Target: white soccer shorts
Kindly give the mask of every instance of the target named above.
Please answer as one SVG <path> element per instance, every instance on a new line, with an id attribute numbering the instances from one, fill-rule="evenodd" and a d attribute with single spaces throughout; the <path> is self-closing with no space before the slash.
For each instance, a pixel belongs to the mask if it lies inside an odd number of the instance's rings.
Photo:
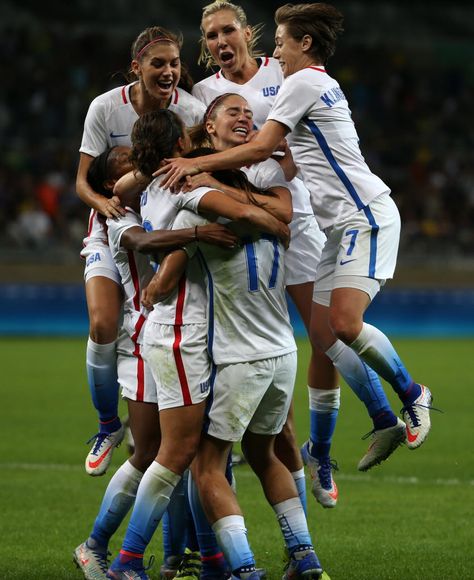
<path id="1" fill-rule="evenodd" d="M 83 249 L 80 254 L 85 260 L 84 278 L 86 282 L 93 277 L 98 276 L 109 278 L 121 286 L 121 278 L 116 265 L 113 259 L 111 251 L 108 245 L 98 242 L 91 242 L 85 247 Z"/>
<path id="2" fill-rule="evenodd" d="M 160 410 L 185 406 L 202 402 L 207 398 L 210 390 L 211 361 L 207 349 L 207 335 L 208 327 L 207 323 L 197 324 L 171 325 L 148 321 L 144 337 L 144 355 L 154 376 L 157 388 L 158 405 Z"/>
<path id="3" fill-rule="evenodd" d="M 317 223 L 314 215 L 302 215 L 295 217 L 289 225 L 291 233 L 290 243 L 289 247 L 285 253 L 285 286 L 310 282 L 314 282 L 316 275 L 316 270 L 320 260 L 323 247 L 327 238 L 321 231 Z"/>
<path id="4" fill-rule="evenodd" d="M 317 292 L 330 292 L 338 286 L 338 278 L 344 277 L 344 286 L 347 286 L 347 280 L 351 278 L 364 277 L 382 282 L 393 277 L 396 265 L 400 233 L 400 218 L 398 210 L 390 195 L 382 194 L 373 200 L 366 208 L 352 214 L 341 223 L 330 228 L 326 231 L 327 239 L 316 274 L 314 298 L 317 303 Z"/>
<path id="5" fill-rule="evenodd" d="M 266 435 L 276 435 L 281 431 L 286 420 L 292 398 L 296 374 L 297 356 L 296 351 L 281 356 L 249 362 L 223 365 L 218 365 L 213 390 L 213 398 L 208 414 L 209 425 L 207 430 L 208 434 L 225 441 L 240 441 L 248 427 L 252 433 Z"/>
<path id="6" fill-rule="evenodd" d="M 143 358 L 142 346 L 132 341 L 129 335 L 122 329 L 119 334 L 117 345 L 117 363 L 118 381 L 122 389 L 122 397 L 135 401 L 149 403 L 157 403 L 156 385 L 151 370 Z"/>

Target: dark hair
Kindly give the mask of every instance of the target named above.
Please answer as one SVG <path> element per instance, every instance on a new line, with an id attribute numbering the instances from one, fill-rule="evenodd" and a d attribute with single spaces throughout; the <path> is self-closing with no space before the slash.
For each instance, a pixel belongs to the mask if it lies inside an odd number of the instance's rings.
<path id="1" fill-rule="evenodd" d="M 139 56 L 143 56 L 146 52 L 142 53 L 143 50 L 147 45 L 160 38 L 165 39 L 169 39 L 169 41 L 177 45 L 178 49 L 181 50 L 183 42 L 182 35 L 173 33 L 162 27 L 158 26 L 153 26 L 147 28 L 140 33 L 133 43 L 131 49 L 131 59 L 136 61 Z"/>
<path id="2" fill-rule="evenodd" d="M 94 191 L 103 195 L 108 198 L 112 197 L 113 192 L 105 187 L 105 182 L 111 178 L 111 170 L 110 155 L 115 147 L 110 147 L 98 156 L 94 158 L 87 172 L 87 180 L 90 186 Z"/>
<path id="3" fill-rule="evenodd" d="M 224 184 L 244 191 L 247 195 L 249 202 L 259 207 L 265 207 L 265 204 L 259 203 L 253 195 L 254 193 L 267 195 L 269 192 L 263 192 L 252 184 L 248 179 L 245 173 L 238 169 L 228 169 L 224 170 L 212 171 L 212 176 L 219 181 Z M 193 158 L 209 155 L 216 153 L 216 150 L 210 147 L 199 147 L 189 152 L 182 157 Z"/>
<path id="4" fill-rule="evenodd" d="M 175 151 L 178 139 L 183 137 L 185 133 L 185 128 L 180 118 L 173 112 L 168 109 L 159 109 L 159 110 L 146 113 L 139 117 L 133 127 L 131 136 L 132 144 L 132 149 L 130 159 L 133 165 L 144 175 L 151 178 L 153 173 L 158 167 L 160 162 L 164 159 L 173 155 Z"/>
<path id="5" fill-rule="evenodd" d="M 310 4 L 287 4 L 277 9 L 275 13 L 275 23 L 278 25 L 284 25 L 289 35 L 299 42 L 306 34 L 312 37 L 312 46 L 310 50 L 311 55 L 319 60 L 322 64 L 326 64 L 328 60 L 335 52 L 337 38 L 343 31 L 343 14 L 331 5 L 323 3 L 314 3 Z"/>

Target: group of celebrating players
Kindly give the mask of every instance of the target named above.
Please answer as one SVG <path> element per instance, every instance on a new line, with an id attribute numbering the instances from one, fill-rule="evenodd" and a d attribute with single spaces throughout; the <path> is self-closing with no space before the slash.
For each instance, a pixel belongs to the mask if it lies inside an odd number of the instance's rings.
<path id="1" fill-rule="evenodd" d="M 78 196 L 92 208 L 84 248 L 86 293 L 90 322 L 86 364 L 91 395 L 99 416 L 99 429 L 84 465 L 91 476 L 103 475 L 126 430 L 118 415 L 119 384 L 127 404 L 134 452 L 111 477 L 90 536 L 74 550 L 74 560 L 87 579 L 148 578 L 142 557 L 158 525 L 163 522 L 164 556 L 160 577 L 210 580 L 266 578 L 266 571 L 256 567 L 232 475 L 232 444 L 240 441 L 244 455 L 259 479 L 281 529 L 289 562 L 282 573 L 285 580 L 328 578 L 314 550 L 306 519 L 304 462 L 311 476 L 313 494 L 322 507 L 335 508 L 338 496 L 330 450 L 340 404 L 339 374 L 365 406 L 373 424 L 371 444 L 357 467 L 363 472 L 385 460 L 404 442 L 412 450 L 421 445 L 430 430 L 431 391 L 413 380 L 386 335 L 362 319 L 366 308 L 395 269 L 401 221 L 387 185 L 370 171 L 359 150 L 358 138 L 343 91 L 325 69 L 342 29 L 343 16 L 336 8 L 325 3 L 285 5 L 276 10 L 275 50 L 272 58 L 256 52 L 259 27 L 251 27 L 242 8 L 225 0 L 217 0 L 203 8 L 200 62 L 219 70 L 193 86 L 180 61 L 181 36 L 155 25 L 142 31 L 132 45 L 130 83 L 95 97 L 86 116 L 77 179 Z M 310 437 L 300 450 L 295 438 L 291 404 L 297 366 L 296 347 L 287 309 L 286 292 L 291 296 L 307 329 L 312 351 L 308 374 Z M 108 542 L 131 509 L 131 515 L 119 555 L 108 562 Z M 379 378 L 387 380 L 402 401 L 402 420 L 393 413 Z"/>

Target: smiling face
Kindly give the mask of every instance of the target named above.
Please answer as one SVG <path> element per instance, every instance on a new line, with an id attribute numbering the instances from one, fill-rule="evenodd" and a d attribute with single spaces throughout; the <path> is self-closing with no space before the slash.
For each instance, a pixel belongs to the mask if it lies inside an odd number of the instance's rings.
<path id="1" fill-rule="evenodd" d="M 275 49 L 273 55 L 279 62 L 285 78 L 306 67 L 314 63 L 313 59 L 308 51 L 311 45 L 311 41 L 308 37 L 304 37 L 302 41 L 298 41 L 289 35 L 285 25 L 279 25 L 276 30 L 275 35 Z"/>
<path id="2" fill-rule="evenodd" d="M 181 71 L 181 65 L 179 48 L 174 42 L 159 42 L 150 46 L 140 58 L 140 61 L 132 60 L 132 69 L 139 78 L 142 90 L 153 99 L 161 102 L 166 103 L 170 100 L 177 85 L 180 79 Z"/>
<path id="3" fill-rule="evenodd" d="M 206 121 L 206 130 L 210 137 L 213 147 L 217 150 L 224 150 L 245 143 L 249 134 L 253 127 L 253 114 L 246 100 L 238 95 L 230 95 L 219 102 L 211 115 L 212 118 Z"/>
<path id="4" fill-rule="evenodd" d="M 224 73 L 234 74 L 239 72 L 239 71 L 247 61 L 251 59 L 249 54 L 248 43 L 252 37 L 252 33 L 249 26 L 242 27 L 233 11 L 224 9 L 203 18 L 201 26 L 207 47 L 217 65 L 221 67 Z"/>

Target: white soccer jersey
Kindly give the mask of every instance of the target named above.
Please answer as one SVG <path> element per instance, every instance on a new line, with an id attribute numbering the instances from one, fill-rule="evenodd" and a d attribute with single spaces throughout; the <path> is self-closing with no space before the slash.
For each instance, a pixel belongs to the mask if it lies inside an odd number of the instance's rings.
<path id="1" fill-rule="evenodd" d="M 207 105 L 218 95 L 228 92 L 237 93 L 247 100 L 254 114 L 253 118 L 254 124 L 257 128 L 261 127 L 267 119 L 280 87 L 284 81 L 280 66 L 277 59 L 267 57 L 263 59 L 259 59 L 261 63 L 257 73 L 247 82 L 243 84 L 238 84 L 224 78 L 221 71 L 197 83 L 193 89 L 193 95 Z M 287 186 L 292 194 L 293 211 L 295 215 L 309 215 L 313 213 L 310 201 L 310 196 L 300 179 L 296 178 Z"/>
<path id="2" fill-rule="evenodd" d="M 322 230 L 341 221 L 344 217 L 366 206 L 373 199 L 382 193 L 389 192 L 388 186 L 379 178 L 370 171 L 360 151 L 358 137 L 347 101 L 338 83 L 326 73 L 325 68 L 312 66 L 297 72 L 286 79 L 279 92 L 268 118 L 283 123 L 292 133 L 287 137 L 296 162 L 301 171 L 305 186 L 310 190 L 312 207 Z"/>
<path id="3" fill-rule="evenodd" d="M 115 88 L 95 98 L 90 105 L 86 116 L 80 152 L 96 157 L 108 148 L 119 145 L 124 146 L 131 146 L 131 134 L 133 126 L 138 116 L 131 102 L 130 93 L 134 83 L 128 85 Z M 188 128 L 201 122 L 205 111 L 205 106 L 190 94 L 178 87 L 174 92 L 169 108 L 179 116 Z"/>
<path id="4" fill-rule="evenodd" d="M 268 57 L 259 58 L 260 65 L 256 74 L 248 81 L 244 84 L 240 84 L 227 80 L 220 71 L 195 84 L 192 91 L 193 95 L 208 106 L 211 101 L 218 96 L 225 93 L 235 93 L 240 95 L 248 101 L 252 109 L 254 123 L 257 128 L 260 128 L 266 120 L 274 100 L 283 82 L 283 78 L 280 66 L 276 59 Z"/>
<path id="5" fill-rule="evenodd" d="M 106 245 L 108 245 L 107 229 L 105 217 L 101 216 L 95 209 L 91 209 L 89 216 L 88 228 L 86 236 L 83 240 L 83 246 L 86 247 L 90 244 L 95 243 L 100 243 Z"/>
<path id="6" fill-rule="evenodd" d="M 124 232 L 132 227 L 142 227 L 141 217 L 134 211 L 127 206 L 125 215 L 118 219 L 107 219 L 109 246 L 120 274 L 124 293 L 124 314 L 123 327 L 135 343 L 141 343 L 144 323 L 149 311 L 141 305 L 141 292 L 147 285 L 154 274 L 147 255 L 125 249 L 121 245 L 121 239 Z"/>
<path id="7" fill-rule="evenodd" d="M 90 105 L 86 116 L 80 152 L 96 157 L 109 148 L 115 146 L 131 146 L 131 134 L 134 123 L 139 117 L 132 105 L 130 96 L 131 88 L 135 83 L 115 88 L 95 98 Z M 205 106 L 190 94 L 178 87 L 174 92 L 169 108 L 179 116 L 187 127 L 191 127 L 201 122 L 205 111 Z M 107 244 L 107 232 L 102 221 L 98 219 L 97 211 L 91 210 L 88 233 L 83 242 L 84 246 L 93 241 L 98 241 Z"/>
<path id="8" fill-rule="evenodd" d="M 153 311 L 149 314 L 150 321 L 166 324 L 178 325 L 185 324 L 198 324 L 206 320 L 206 297 L 203 276 L 198 263 L 192 259 L 189 264 L 185 275 L 181 281 L 178 288 L 164 301 L 155 305 Z M 200 199 L 211 189 L 206 187 L 200 187 L 189 193 L 173 194 L 159 186 L 160 178 L 156 178 L 146 189 L 141 198 L 141 214 L 143 221 L 143 227 L 148 231 L 162 229 L 170 229 L 179 210 L 185 207 L 196 212 Z"/>
<path id="9" fill-rule="evenodd" d="M 284 279 L 284 248 L 275 237 L 264 234 L 259 238 L 233 250 L 220 248 L 206 244 L 193 244 L 186 247 L 189 256 L 194 257 L 197 253 L 203 265 L 208 289 L 208 314 L 209 332 L 208 347 L 216 364 L 223 364 L 252 361 L 275 357 L 295 351 L 296 347 L 287 309 Z M 190 227 L 208 222 L 203 218 L 188 211 L 180 211 L 173 227 Z"/>
<path id="10" fill-rule="evenodd" d="M 262 162 L 256 163 L 250 166 L 240 168 L 247 176 L 250 182 L 258 188 L 264 191 L 273 187 L 286 187 L 290 191 L 292 200 L 293 212 L 293 217 L 300 216 L 313 215 L 313 211 L 311 205 L 309 192 L 300 179 L 296 178 L 288 182 L 285 178 L 283 171 L 276 160 L 270 158 Z"/>

